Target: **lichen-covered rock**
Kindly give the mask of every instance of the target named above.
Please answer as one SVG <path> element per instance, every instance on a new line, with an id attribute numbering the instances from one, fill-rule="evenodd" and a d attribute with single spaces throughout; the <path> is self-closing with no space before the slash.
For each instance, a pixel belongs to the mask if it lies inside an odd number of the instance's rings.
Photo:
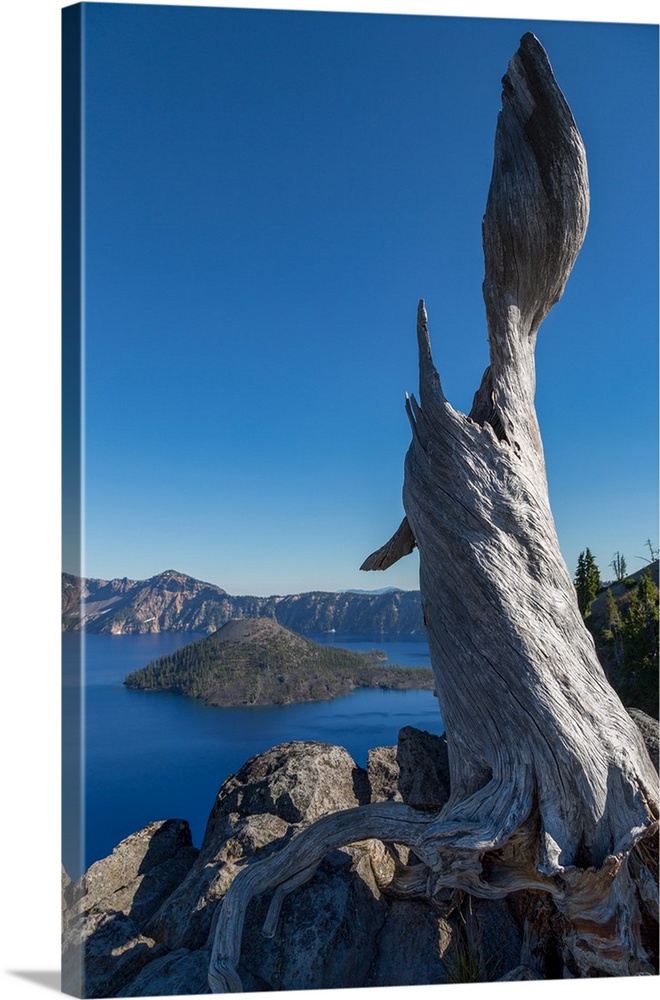
<path id="1" fill-rule="evenodd" d="M 262 856 L 283 844 L 301 824 L 307 824 L 330 812 L 353 807 L 369 799 L 367 776 L 343 748 L 316 742 L 293 742 L 278 746 L 250 759 L 242 768 L 223 783 L 211 812 L 199 856 L 185 879 L 148 924 L 147 933 L 171 948 L 199 948 L 205 946 L 216 906 L 245 860 L 258 852 Z"/>
<path id="2" fill-rule="evenodd" d="M 311 881 L 293 892 L 285 901 L 276 935 L 270 939 L 264 939 L 261 930 L 270 897 L 260 899 L 249 914 L 244 931 L 239 971 L 245 988 L 263 990 L 326 989 L 366 984 L 373 956 L 378 946 L 378 937 L 388 908 L 375 883 L 370 861 L 371 841 L 328 854 Z"/>
<path id="3" fill-rule="evenodd" d="M 218 840 L 224 833 L 227 815 L 238 812 L 243 816 L 268 813 L 277 816 L 291 824 L 310 822 L 330 812 L 357 805 L 362 801 L 365 787 L 364 770 L 358 767 L 345 749 L 330 744 L 314 742 L 290 742 L 274 747 L 262 754 L 252 757 L 236 774 L 229 777 L 222 785 L 210 815 L 201 850 L 201 861 L 216 849 Z"/>
<path id="4" fill-rule="evenodd" d="M 392 800 L 401 801 L 401 794 L 398 787 L 399 773 L 399 766 L 397 762 L 397 746 L 383 746 L 368 750 L 367 772 L 370 794 L 370 802 Z"/>
<path id="5" fill-rule="evenodd" d="M 165 950 L 144 932 L 144 925 L 186 875 L 198 853 L 192 845 L 189 824 L 182 819 L 152 823 L 122 841 L 109 856 L 93 864 L 75 884 L 65 886 L 63 922 L 63 987 L 75 993 L 82 978 L 82 994 L 91 997 L 112 996 L 146 964 Z"/>
<path id="6" fill-rule="evenodd" d="M 95 862 L 69 891 L 75 899 L 68 909 L 67 919 L 69 923 L 83 918 L 93 920 L 97 915 L 119 912 L 131 917 L 133 923 L 140 929 L 186 875 L 198 854 L 192 843 L 190 827 L 186 821 L 176 819 L 151 823 L 122 841 L 107 857 Z"/>
<path id="7" fill-rule="evenodd" d="M 207 939 L 215 909 L 245 861 L 258 851 L 267 853 L 281 845 L 288 836 L 292 827 L 277 816 L 268 814 L 243 817 L 235 813 L 228 816 L 227 839 L 219 843 L 215 856 L 205 863 L 199 862 L 192 867 L 188 875 L 169 897 L 147 926 L 148 932 L 172 949 L 184 947 L 192 949 L 203 947 Z"/>
<path id="8" fill-rule="evenodd" d="M 397 800 L 418 808 L 438 809 L 448 800 L 450 787 L 448 753 L 446 737 L 436 735 L 408 726 L 400 729 L 397 745 L 374 748 L 368 752 L 367 774 L 370 792 L 370 801 Z"/>

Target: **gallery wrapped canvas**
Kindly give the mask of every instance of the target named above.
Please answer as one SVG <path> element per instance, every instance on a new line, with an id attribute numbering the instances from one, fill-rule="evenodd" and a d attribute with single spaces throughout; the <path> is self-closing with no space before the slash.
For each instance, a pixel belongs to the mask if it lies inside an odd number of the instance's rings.
<path id="1" fill-rule="evenodd" d="M 657 332 L 657 232 L 647 210 L 657 186 L 657 26 L 425 16 L 84 3 L 63 10 L 64 407 L 63 724 L 63 989 L 84 998 L 657 976 L 658 969 L 658 588 L 654 354 Z"/>

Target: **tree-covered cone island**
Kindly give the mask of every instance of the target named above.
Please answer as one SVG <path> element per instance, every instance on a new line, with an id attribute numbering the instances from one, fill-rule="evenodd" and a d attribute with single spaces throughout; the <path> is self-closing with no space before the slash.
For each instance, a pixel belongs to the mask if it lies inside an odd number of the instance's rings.
<path id="1" fill-rule="evenodd" d="M 301 702 L 321 701 L 348 694 L 357 687 L 379 687 L 393 689 L 434 688 L 433 673 L 427 668 L 378 666 L 385 654 L 375 649 L 370 655 L 335 647 L 322 646 L 283 627 L 272 619 L 258 618 L 231 621 L 212 635 L 191 644 L 128 675 L 125 681 L 126 686 L 141 690 L 169 691 L 203 700 L 206 704 L 225 707 L 247 705 L 283 705 Z"/>

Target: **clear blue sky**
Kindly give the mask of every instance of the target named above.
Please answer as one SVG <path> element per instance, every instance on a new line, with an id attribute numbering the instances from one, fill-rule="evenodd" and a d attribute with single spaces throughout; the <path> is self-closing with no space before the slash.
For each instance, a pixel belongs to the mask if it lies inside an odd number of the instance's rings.
<path id="1" fill-rule="evenodd" d="M 589 545 L 606 577 L 614 550 L 623 551 L 630 570 L 641 568 L 646 537 L 657 543 L 658 228 L 658 30 L 656 26 L 102 4 L 85 6 L 86 414 L 86 576 L 143 578 L 172 567 L 241 595 L 418 585 L 415 555 L 383 574 L 360 574 L 362 558 L 388 539 L 402 517 L 401 487 L 409 430 L 403 407 L 404 391 L 416 391 L 415 315 L 418 298 L 426 298 L 436 362 L 452 405 L 467 411 L 489 358 L 481 286 L 483 267 L 480 227 L 488 190 L 501 78 L 523 32 L 532 29 L 544 45 L 586 143 L 593 201 L 588 236 L 562 300 L 546 320 L 539 334 L 537 406 L 546 453 L 551 500 L 564 555 L 573 572 L 579 551 Z"/>

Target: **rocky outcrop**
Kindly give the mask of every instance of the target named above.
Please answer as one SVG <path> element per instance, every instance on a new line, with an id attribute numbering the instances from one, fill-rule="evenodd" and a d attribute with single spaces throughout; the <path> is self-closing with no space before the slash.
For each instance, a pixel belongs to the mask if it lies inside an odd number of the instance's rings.
<path id="1" fill-rule="evenodd" d="M 378 942 L 379 946 L 370 971 L 369 986 L 413 986 L 450 982 L 450 970 L 446 959 L 456 931 L 455 920 L 446 914 L 437 914 L 424 902 L 417 900 L 391 900 Z M 404 941 L 410 942 L 408 947 L 401 947 Z"/>
<path id="2" fill-rule="evenodd" d="M 370 802 L 390 800 L 402 801 L 402 797 L 398 787 L 399 767 L 397 760 L 397 746 L 385 746 L 372 749 L 368 751 L 367 766 L 367 774 L 369 786 Z"/>
<path id="3" fill-rule="evenodd" d="M 63 918 L 63 988 L 75 992 L 76 982 L 82 976 L 82 994 L 89 997 L 113 996 L 149 962 L 165 952 L 165 948 L 143 932 L 146 923 L 184 878 L 199 853 L 192 845 L 190 829 L 186 821 L 171 820 L 151 824 L 121 842 L 108 857 L 93 864 L 77 883 L 66 885 Z"/>
<path id="4" fill-rule="evenodd" d="M 70 574 L 62 574 L 62 630 L 78 631 L 84 623 L 86 631 L 117 634 L 132 634 L 172 630 L 211 633 L 232 619 L 267 617 L 296 632 L 319 633 L 333 631 L 358 634 L 423 634 L 420 599 L 417 591 L 392 590 L 384 593 L 317 592 L 271 597 L 231 596 L 218 586 L 200 581 L 174 570 L 168 570 L 146 580 L 135 581 L 125 578 L 108 581 L 97 579 L 81 579 Z"/>
<path id="5" fill-rule="evenodd" d="M 399 732 L 397 751 L 397 761 L 399 768 L 398 787 L 404 802 L 417 808 L 438 810 L 448 800 L 450 791 L 447 741 L 444 735 L 438 736 L 406 726 Z"/>
<path id="6" fill-rule="evenodd" d="M 387 903 L 377 888 L 370 857 L 379 846 L 371 841 L 343 850 L 336 851 L 326 857 L 303 892 L 295 892 L 285 901 L 277 934 L 266 940 L 260 932 L 267 910 L 267 899 L 259 900 L 247 922 L 241 965 L 252 988 L 263 990 L 285 990 L 339 988 L 351 984 L 366 984 L 387 910 Z"/>
<path id="7" fill-rule="evenodd" d="M 397 746 L 371 749 L 368 754 L 367 770 L 371 801 L 397 800 L 417 808 L 439 810 L 449 797 L 449 765 L 446 737 L 436 735 L 410 727 L 405 727 L 399 731 Z"/>
<path id="8" fill-rule="evenodd" d="M 232 880 L 245 865 L 281 847 L 301 829 L 325 814 L 374 801 L 395 799 L 429 808 L 442 806 L 449 792 L 445 739 L 408 727 L 401 731 L 397 746 L 372 749 L 366 770 L 358 766 L 343 748 L 321 743 L 287 743 L 252 758 L 220 787 L 199 852 L 191 846 L 189 826 L 181 820 L 153 823 L 122 842 L 109 857 L 97 862 L 72 886 L 64 874 L 64 989 L 84 958 L 84 994 L 90 997 L 208 994 L 207 975 L 215 915 Z M 398 897 L 385 884 L 396 863 L 415 863 L 414 857 L 373 839 L 328 854 L 308 883 L 293 891 L 284 901 L 276 934 L 266 939 L 261 932 L 271 894 L 257 898 L 247 914 L 239 971 L 246 992 L 369 986 L 388 986 L 562 976 L 561 956 L 556 946 L 556 910 L 548 897 L 540 893 L 516 893 L 506 900 L 484 901 L 448 891 L 430 901 Z"/>
<path id="9" fill-rule="evenodd" d="M 125 997 L 156 997 L 176 995 L 197 995 L 209 993 L 207 978 L 210 959 L 210 949 L 192 951 L 182 948 L 156 957 L 146 965 L 118 995 Z"/>
<path id="10" fill-rule="evenodd" d="M 221 787 L 210 815 L 199 856 L 185 879 L 150 921 L 148 932 L 157 940 L 171 948 L 198 948 L 204 946 L 208 936 L 215 907 L 246 860 L 258 852 L 260 857 L 283 845 L 301 825 L 309 823 L 327 813 L 356 806 L 368 800 L 366 775 L 343 748 L 321 743 L 294 743 L 281 745 L 251 759 Z"/>

